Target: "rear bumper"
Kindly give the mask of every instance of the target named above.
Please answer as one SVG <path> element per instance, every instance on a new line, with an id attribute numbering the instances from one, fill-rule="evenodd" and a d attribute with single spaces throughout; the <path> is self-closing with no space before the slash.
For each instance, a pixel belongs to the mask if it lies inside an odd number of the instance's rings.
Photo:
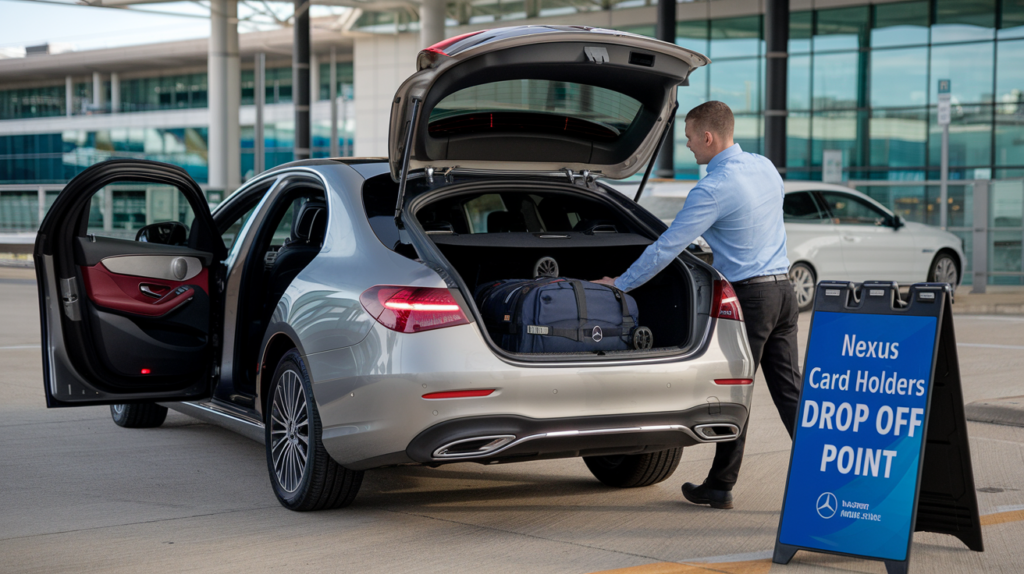
<path id="1" fill-rule="evenodd" d="M 700 442 L 695 425 L 721 422 L 741 426 L 752 395 L 752 385 L 717 385 L 716 378 L 753 378 L 754 369 L 742 322 L 719 321 L 706 352 L 700 358 L 650 363 L 520 367 L 507 364 L 488 350 L 475 324 L 405 335 L 374 326 L 363 341 L 351 347 L 306 356 L 322 426 L 322 442 L 334 460 L 353 470 L 408 463 L 437 464 L 471 458 L 437 457 L 432 453 L 452 442 L 482 436 L 512 435 L 514 440 L 473 460 L 510 459 L 514 456 L 579 456 L 572 452 L 592 452 L 606 444 L 620 453 L 656 445 L 666 448 Z M 428 400 L 424 394 L 468 389 L 494 389 L 490 396 Z M 728 404 L 743 410 L 727 414 L 734 419 L 704 419 L 698 413 L 725 412 Z M 502 421 L 490 426 L 464 421 Z M 576 436 L 547 435 L 575 431 Z"/>
<path id="2" fill-rule="evenodd" d="M 747 408 L 737 404 L 722 404 L 711 406 L 705 405 L 678 412 L 672 412 L 551 419 L 537 419 L 515 416 L 475 417 L 449 420 L 435 425 L 416 436 L 405 452 L 410 461 L 432 465 L 456 462 L 476 462 L 485 463 L 585 456 L 637 454 L 704 443 L 734 440 L 742 431 L 747 419 Z"/>

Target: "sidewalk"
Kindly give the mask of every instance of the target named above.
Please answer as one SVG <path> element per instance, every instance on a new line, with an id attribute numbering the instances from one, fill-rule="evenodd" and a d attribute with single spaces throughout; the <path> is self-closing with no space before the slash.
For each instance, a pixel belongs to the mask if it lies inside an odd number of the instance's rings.
<path id="1" fill-rule="evenodd" d="M 1024 290 L 1005 291 L 999 290 L 993 293 L 992 291 L 1000 288 L 989 287 L 989 292 L 982 294 L 970 294 L 970 286 L 962 286 L 954 296 L 953 314 L 997 315 L 1024 315 Z"/>

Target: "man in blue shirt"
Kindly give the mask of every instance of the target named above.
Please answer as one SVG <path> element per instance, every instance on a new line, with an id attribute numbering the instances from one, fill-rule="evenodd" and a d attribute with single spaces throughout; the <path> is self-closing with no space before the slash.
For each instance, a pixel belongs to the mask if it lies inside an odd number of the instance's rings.
<path id="1" fill-rule="evenodd" d="M 784 184 L 773 164 L 762 156 L 744 152 L 733 141 L 734 117 L 728 106 L 722 102 L 710 101 L 692 109 L 685 118 L 687 145 L 700 165 L 707 165 L 707 175 L 689 192 L 683 208 L 666 231 L 618 278 L 607 278 L 597 281 L 627 291 L 639 287 L 667 267 L 689 244 L 702 235 L 714 252 L 714 265 L 734 287 L 743 312 L 747 334 L 754 360 L 764 373 L 772 398 L 791 438 L 796 420 L 801 382 L 797 343 L 798 308 L 793 287 L 788 279 L 789 263 L 786 252 L 786 235 L 783 223 Z M 747 428 L 744 424 L 744 431 L 737 441 L 717 443 L 716 455 L 707 479 L 700 485 L 689 483 L 683 485 L 683 495 L 692 503 L 709 505 L 715 508 L 732 508 L 732 490 L 739 473 Z"/>

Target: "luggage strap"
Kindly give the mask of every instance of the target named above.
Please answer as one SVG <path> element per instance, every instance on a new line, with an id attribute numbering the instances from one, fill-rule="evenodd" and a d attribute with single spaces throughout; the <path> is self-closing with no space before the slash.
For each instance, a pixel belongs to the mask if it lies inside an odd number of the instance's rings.
<path id="1" fill-rule="evenodd" d="M 567 328 L 558 328 L 534 325 L 526 325 L 526 332 L 529 334 L 547 336 L 556 336 L 566 338 L 577 342 L 581 342 L 588 338 L 593 339 L 594 331 L 594 327 L 573 329 Z M 608 328 L 600 327 L 600 331 L 602 335 L 601 339 L 612 337 L 623 337 L 629 335 L 631 329 L 621 328 Z"/>

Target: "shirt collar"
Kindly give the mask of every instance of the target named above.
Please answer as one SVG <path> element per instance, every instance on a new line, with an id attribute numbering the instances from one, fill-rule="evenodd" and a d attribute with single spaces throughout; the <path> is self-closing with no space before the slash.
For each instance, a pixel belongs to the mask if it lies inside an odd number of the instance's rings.
<path id="1" fill-rule="evenodd" d="M 742 149 L 738 143 L 734 143 L 733 145 L 723 150 L 709 161 L 707 168 L 707 173 L 713 171 L 721 162 L 739 154 L 742 153 Z"/>

